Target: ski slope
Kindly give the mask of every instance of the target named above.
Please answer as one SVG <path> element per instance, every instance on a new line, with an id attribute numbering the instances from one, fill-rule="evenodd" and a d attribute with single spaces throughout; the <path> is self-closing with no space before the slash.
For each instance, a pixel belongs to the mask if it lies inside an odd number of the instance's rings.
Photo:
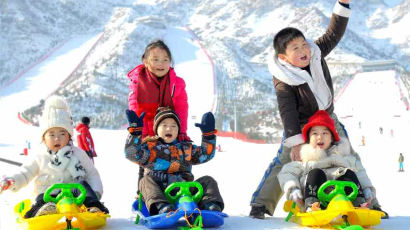
<path id="1" fill-rule="evenodd" d="M 346 126 L 355 149 L 359 152 L 370 177 L 378 191 L 378 197 L 385 210 L 389 212 L 391 219 L 384 221 L 373 229 L 408 229 L 410 200 L 407 194 L 409 190 L 407 163 L 409 156 L 407 140 L 409 127 L 408 113 L 396 94 L 398 90 L 395 81 L 394 72 L 375 72 L 358 74 L 347 88 L 336 104 L 337 112 Z M 197 178 L 203 175 L 210 175 L 217 180 L 225 203 L 225 212 L 230 215 L 220 229 L 308 229 L 284 221 L 285 214 L 282 210 L 283 198 L 274 216 L 263 220 L 249 219 L 249 201 L 265 170 L 275 155 L 279 146 L 272 144 L 251 144 L 228 138 L 218 138 L 218 144 L 222 146 L 223 152 L 217 152 L 215 158 L 208 163 L 193 167 L 193 173 Z M 134 216 L 131 212 L 131 205 L 136 194 L 138 167 L 124 158 L 123 149 L 127 132 L 123 130 L 108 130 L 90 129 L 99 155 L 95 160 L 95 164 L 101 175 L 104 187 L 104 193 L 102 200 L 110 210 L 111 217 L 104 229 L 146 229 L 133 224 Z M 190 32 L 182 28 L 170 28 L 167 34 L 164 38 L 174 54 L 176 72 L 186 80 L 190 106 L 190 116 L 197 116 L 190 120 L 188 133 L 196 144 L 200 142 L 200 132 L 193 125 L 193 120 L 199 120 L 202 113 L 211 110 L 215 100 L 212 79 L 212 63 Z M 45 91 L 54 87 L 36 87 L 47 68 L 53 68 L 51 59 L 39 67 L 37 74 L 30 72 L 24 86 L 12 86 L 5 91 L 0 92 L 0 127 L 7 127 L 0 134 L 0 157 L 23 162 L 27 157 L 19 155 L 26 139 L 30 139 L 33 147 L 40 142 L 37 128 L 22 124 L 16 116 L 21 104 L 30 105 L 26 100 L 50 93 Z M 7 191 L 0 196 L 0 229 L 18 229 L 13 214 L 13 207 L 17 202 L 29 197 L 31 187 L 29 186 L 15 194 Z M 398 173 L 398 155 L 401 150 L 405 157 L 405 173 Z M 0 162 L 0 176 L 18 168 L 17 167 Z M 362 135 L 366 135 L 367 142 L 365 146 L 360 146 L 358 140 Z M 71 45 L 71 49 L 83 47 L 86 40 Z M 378 129 L 380 125 L 386 126 L 384 134 L 379 134 Z M 395 124 L 393 137 L 387 130 Z M 80 60 L 76 58 L 65 60 L 65 64 Z M 378 90 L 372 85 L 374 81 L 381 85 Z M 67 56 L 62 54 L 55 59 L 63 58 Z M 358 120 L 363 124 L 358 128 Z M 33 102 L 38 103 L 38 97 Z M 374 106 L 363 105 L 367 103 Z M 195 84 L 197 80 L 201 84 Z"/>
<path id="2" fill-rule="evenodd" d="M 45 99 L 58 88 L 63 81 L 74 71 L 79 63 L 101 36 L 101 34 L 94 34 L 90 35 L 86 35 L 68 40 L 61 46 L 49 55 L 48 58 L 31 67 L 26 73 L 13 80 L 14 81 L 5 88 L 0 88 L 0 106 L 2 112 L 0 124 L 2 128 L 9 132 L 0 132 L 0 144 L 4 143 L 22 146 L 20 143 L 25 143 L 25 140 L 31 140 L 32 136 L 25 132 L 13 132 L 13 130 L 20 130 L 31 129 L 19 122 L 17 118 L 17 114 L 34 105 L 38 105 L 41 99 Z"/>

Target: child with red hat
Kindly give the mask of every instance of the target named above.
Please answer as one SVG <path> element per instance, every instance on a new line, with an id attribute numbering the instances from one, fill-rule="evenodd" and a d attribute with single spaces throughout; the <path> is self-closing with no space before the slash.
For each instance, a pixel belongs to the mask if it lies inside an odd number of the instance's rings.
<path id="1" fill-rule="evenodd" d="M 317 196 L 320 186 L 328 180 L 350 181 L 355 183 L 358 188 L 358 193 L 357 197 L 353 203 L 355 207 L 364 206 L 368 206 L 373 198 L 375 198 L 375 190 L 365 170 L 360 162 L 356 157 L 352 155 L 352 151 L 346 138 L 340 138 L 336 130 L 334 122 L 325 110 L 318 110 L 308 121 L 301 131 L 305 142 L 301 147 L 300 153 L 301 161 L 293 161 L 285 164 L 278 175 L 280 185 L 288 200 L 293 200 L 307 211 L 320 209 L 320 202 Z M 353 190 L 351 189 L 345 192 L 348 194 Z"/>

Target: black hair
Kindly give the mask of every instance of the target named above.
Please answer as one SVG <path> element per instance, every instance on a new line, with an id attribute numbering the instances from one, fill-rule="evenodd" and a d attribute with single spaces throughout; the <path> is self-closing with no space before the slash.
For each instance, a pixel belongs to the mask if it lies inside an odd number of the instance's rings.
<path id="1" fill-rule="evenodd" d="M 296 38 L 303 37 L 301 38 L 305 39 L 305 37 L 301 31 L 295 28 L 291 27 L 286 27 L 278 32 L 274 37 L 273 41 L 273 45 L 275 50 L 275 56 L 278 57 L 278 54 L 285 54 L 287 46 L 290 42 Z"/>
<path id="2" fill-rule="evenodd" d="M 335 137 L 333 133 L 330 129 L 326 127 L 330 132 L 331 134 L 332 139 L 331 142 L 331 146 L 336 144 Z M 313 127 L 311 127 L 307 132 L 308 136 L 307 134 L 307 138 L 306 143 L 310 143 L 310 136 L 309 134 L 311 130 Z"/>
<path id="3" fill-rule="evenodd" d="M 155 48 L 159 48 L 165 50 L 171 61 L 172 63 L 172 57 L 171 52 L 169 48 L 164 42 L 165 41 L 159 40 L 152 40 L 146 47 L 144 53 L 141 58 L 143 62 L 143 60 L 148 57 L 150 51 Z"/>
<path id="4" fill-rule="evenodd" d="M 86 125 L 89 125 L 90 123 L 90 118 L 85 116 L 81 118 L 81 122 Z"/>

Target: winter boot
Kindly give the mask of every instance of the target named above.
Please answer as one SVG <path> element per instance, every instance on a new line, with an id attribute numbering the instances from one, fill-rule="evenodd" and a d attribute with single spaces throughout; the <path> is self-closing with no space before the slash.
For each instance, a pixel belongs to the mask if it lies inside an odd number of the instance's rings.
<path id="1" fill-rule="evenodd" d="M 209 202 L 205 204 L 203 208 L 205 210 L 214 211 L 221 212 L 222 210 L 221 208 L 217 203 L 213 202 Z"/>
<path id="2" fill-rule="evenodd" d="M 174 205 L 168 203 L 160 202 L 162 203 L 157 203 L 156 205 L 158 212 L 158 214 L 162 214 L 167 213 L 174 210 Z"/>
<path id="3" fill-rule="evenodd" d="M 252 205 L 251 208 L 251 210 L 249 215 L 251 218 L 260 219 L 265 219 L 265 216 L 266 210 L 264 206 L 256 205 Z"/>
<path id="4" fill-rule="evenodd" d="M 35 217 L 39 216 L 55 214 L 57 213 L 56 204 L 52 202 L 47 202 L 49 203 L 44 204 L 37 212 L 35 215 Z"/>
<path id="5" fill-rule="evenodd" d="M 355 200 L 353 202 L 354 207 L 361 207 L 362 204 L 366 203 L 366 201 L 364 197 L 361 197 L 357 196 Z"/>
<path id="6" fill-rule="evenodd" d="M 107 214 L 109 213 L 109 210 L 105 207 L 103 203 L 98 200 L 91 200 L 93 201 L 88 201 L 84 204 L 87 208 L 89 212 L 94 212 L 92 213 L 99 212 L 103 212 Z"/>
<path id="7" fill-rule="evenodd" d="M 306 212 L 308 212 L 320 210 L 320 202 L 318 198 L 314 197 L 307 197 L 305 200 L 305 208 Z"/>
<path id="8" fill-rule="evenodd" d="M 37 202 L 31 206 L 31 207 L 25 214 L 24 218 L 31 218 L 35 216 L 38 211 L 45 203 L 43 200 L 39 200 L 41 201 Z"/>

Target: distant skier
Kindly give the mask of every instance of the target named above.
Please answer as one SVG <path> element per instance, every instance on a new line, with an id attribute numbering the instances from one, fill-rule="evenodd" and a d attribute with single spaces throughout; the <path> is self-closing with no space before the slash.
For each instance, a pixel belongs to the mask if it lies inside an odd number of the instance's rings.
<path id="1" fill-rule="evenodd" d="M 222 152 L 222 149 L 220 144 L 219 143 L 216 149 L 219 151 L 217 152 Z"/>
<path id="2" fill-rule="evenodd" d="M 28 155 L 29 151 L 31 147 L 31 145 L 30 141 L 26 140 L 25 143 L 26 144 L 24 148 L 23 149 L 23 153 L 19 154 L 22 155 Z"/>
<path id="3" fill-rule="evenodd" d="M 399 172 L 404 172 L 403 164 L 404 160 L 404 155 L 403 157 L 402 153 L 400 153 L 399 160 L 398 159 L 399 165 Z"/>
<path id="4" fill-rule="evenodd" d="M 82 117 L 81 122 L 77 125 L 76 129 L 79 133 L 77 136 L 78 147 L 82 149 L 86 152 L 88 156 L 93 162 L 94 163 L 93 157 L 97 156 L 95 149 L 93 140 L 91 134 L 89 130 L 90 118 L 85 116 L 86 117 Z"/>
<path id="5" fill-rule="evenodd" d="M 361 145 L 364 146 L 366 145 L 365 136 L 362 135 L 361 141 Z"/>
<path id="6" fill-rule="evenodd" d="M 379 132 L 382 136 L 383 132 L 383 127 L 379 127 Z"/>

